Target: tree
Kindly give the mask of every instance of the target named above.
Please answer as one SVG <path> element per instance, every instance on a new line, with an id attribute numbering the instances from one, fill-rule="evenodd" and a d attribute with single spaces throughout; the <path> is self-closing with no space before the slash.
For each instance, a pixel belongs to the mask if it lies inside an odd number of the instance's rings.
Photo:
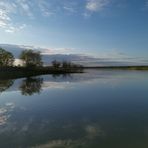
<path id="1" fill-rule="evenodd" d="M 66 69 L 71 68 L 72 68 L 72 63 L 71 62 L 63 61 L 62 64 L 62 68 Z"/>
<path id="2" fill-rule="evenodd" d="M 43 63 L 42 60 L 40 52 L 31 50 L 26 50 L 22 51 L 22 53 L 20 55 L 20 59 L 23 60 L 25 66 L 28 67 L 34 66 L 35 67 L 42 66 Z"/>
<path id="3" fill-rule="evenodd" d="M 58 69 L 61 65 L 61 63 L 55 60 L 53 61 L 52 62 L 52 66 L 56 69 Z"/>
<path id="4" fill-rule="evenodd" d="M 3 66 L 13 66 L 14 59 L 14 55 L 13 57 L 12 53 L 9 52 L 2 48 L 0 48 L 0 64 L 1 68 Z"/>

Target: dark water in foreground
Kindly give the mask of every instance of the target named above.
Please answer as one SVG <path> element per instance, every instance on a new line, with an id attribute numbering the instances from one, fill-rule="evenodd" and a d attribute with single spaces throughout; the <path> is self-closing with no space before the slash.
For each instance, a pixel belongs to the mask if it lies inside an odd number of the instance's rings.
<path id="1" fill-rule="evenodd" d="M 26 79 L 10 80 L 0 80 L 0 148 L 148 148 L 148 72 L 136 71 L 90 71 L 83 74 L 73 74 L 69 76 L 40 76 Z"/>

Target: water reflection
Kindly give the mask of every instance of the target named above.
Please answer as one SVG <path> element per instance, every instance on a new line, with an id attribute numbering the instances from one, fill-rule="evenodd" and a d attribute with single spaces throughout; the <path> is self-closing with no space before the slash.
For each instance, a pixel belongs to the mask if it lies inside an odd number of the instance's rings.
<path id="1" fill-rule="evenodd" d="M 55 79 L 62 77 L 63 79 L 66 78 L 67 79 L 68 78 L 72 78 L 72 75 L 67 73 L 68 74 L 52 74 L 52 77 Z"/>
<path id="2" fill-rule="evenodd" d="M 23 79 L 11 80 L 0 80 L 0 91 L 1 93 L 5 91 L 20 91 L 22 95 L 29 96 L 36 94 L 40 94 L 44 89 L 67 88 L 69 87 L 68 84 L 70 85 L 72 84 L 79 83 L 83 83 L 92 84 L 98 81 L 99 79 L 99 83 L 102 83 L 103 85 L 108 83 L 113 86 L 111 87 L 116 87 L 116 85 L 120 84 L 121 81 L 126 77 L 128 77 L 129 80 L 129 72 L 117 71 L 119 72 L 113 71 L 104 71 L 106 70 L 99 71 L 96 70 L 92 71 L 87 71 L 86 73 L 76 74 L 58 74 L 39 76 L 35 77 L 31 77 Z M 131 75 L 130 79 L 134 79 L 134 75 Z"/>
<path id="3" fill-rule="evenodd" d="M 26 95 L 25 96 L 29 95 L 30 96 L 36 93 L 38 93 L 39 94 L 41 90 L 42 86 L 43 80 L 42 78 L 34 78 L 28 77 L 30 78 L 25 78 L 27 79 L 23 80 L 19 88 L 21 91 L 22 95 Z"/>
<path id="4" fill-rule="evenodd" d="M 55 75 L 42 76 L 34 77 L 30 77 L 23 79 L 11 80 L 7 79 L 3 80 L 0 80 L 0 93 L 7 91 L 15 91 L 19 90 L 20 91 L 22 95 L 29 96 L 36 94 L 40 94 L 42 90 L 46 88 L 46 89 L 53 88 L 64 88 L 62 83 L 59 82 L 66 82 L 72 80 L 72 76 L 69 74 L 62 74 L 64 75 L 58 74 L 53 74 Z"/>
<path id="5" fill-rule="evenodd" d="M 11 113 L 13 110 L 15 106 L 14 103 L 10 103 L 12 102 L 8 103 L 7 103 L 2 106 L 0 106 L 0 126 L 5 125 L 10 117 L 11 117 Z"/>
<path id="6" fill-rule="evenodd" d="M 97 73 L 85 74 L 76 74 L 66 77 L 61 75 L 55 78 L 50 75 L 15 80 L 12 87 L 0 96 L 0 148 L 20 148 L 75 148 L 79 147 L 84 148 L 99 148 L 97 147 L 106 148 L 147 148 L 148 144 L 147 140 L 148 136 L 148 95 L 147 91 L 148 85 L 148 73 L 143 72 L 138 74 L 125 72 L 105 72 L 101 71 Z M 117 80 L 119 85 L 116 85 L 115 90 L 112 86 Z M 83 82 L 91 82 L 90 86 L 89 84 Z M 40 93 L 42 95 L 33 95 Z M 13 93 L 9 91 L 13 89 Z M 59 87 L 64 89 L 59 89 Z"/>
<path id="7" fill-rule="evenodd" d="M 11 80 L 7 79 L 9 80 L 0 80 L 0 93 L 4 92 L 5 91 L 10 88 L 13 84 L 13 82 L 15 81 Z"/>

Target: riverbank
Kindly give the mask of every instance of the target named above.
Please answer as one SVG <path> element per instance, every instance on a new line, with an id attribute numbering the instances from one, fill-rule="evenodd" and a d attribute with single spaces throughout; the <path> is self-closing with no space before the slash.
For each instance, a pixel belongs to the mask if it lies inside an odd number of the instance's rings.
<path id="1" fill-rule="evenodd" d="M 27 77 L 35 76 L 39 75 L 54 74 L 54 75 L 63 74 L 77 73 L 81 73 L 83 72 L 83 68 L 61 68 L 45 67 L 31 67 L 33 68 L 29 67 L 1 67 L 0 70 L 0 79 L 13 79 Z"/>
<path id="2" fill-rule="evenodd" d="M 46 67 L 14 67 L 1 67 L 0 70 L 0 79 L 15 79 L 19 78 L 35 76 L 40 75 L 45 75 L 50 74 L 57 75 L 64 74 L 81 73 L 86 72 L 84 71 L 88 69 L 105 70 L 143 70 L 148 70 L 148 66 L 103 66 L 89 67 L 73 68 L 59 68 L 49 67 L 50 66 Z"/>
<path id="3" fill-rule="evenodd" d="M 84 69 L 96 69 L 100 70 L 101 69 L 105 69 L 118 70 L 148 70 L 148 66 L 97 66 L 93 67 L 94 66 L 90 67 L 84 67 Z"/>

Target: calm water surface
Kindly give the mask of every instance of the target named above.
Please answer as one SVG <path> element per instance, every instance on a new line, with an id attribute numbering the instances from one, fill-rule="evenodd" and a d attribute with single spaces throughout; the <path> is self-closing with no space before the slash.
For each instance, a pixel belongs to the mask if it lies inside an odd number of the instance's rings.
<path id="1" fill-rule="evenodd" d="M 144 71 L 89 71 L 83 74 L 62 75 L 58 76 L 54 75 L 42 76 L 13 80 L 0 80 L 0 148 L 148 148 L 148 72 Z"/>

